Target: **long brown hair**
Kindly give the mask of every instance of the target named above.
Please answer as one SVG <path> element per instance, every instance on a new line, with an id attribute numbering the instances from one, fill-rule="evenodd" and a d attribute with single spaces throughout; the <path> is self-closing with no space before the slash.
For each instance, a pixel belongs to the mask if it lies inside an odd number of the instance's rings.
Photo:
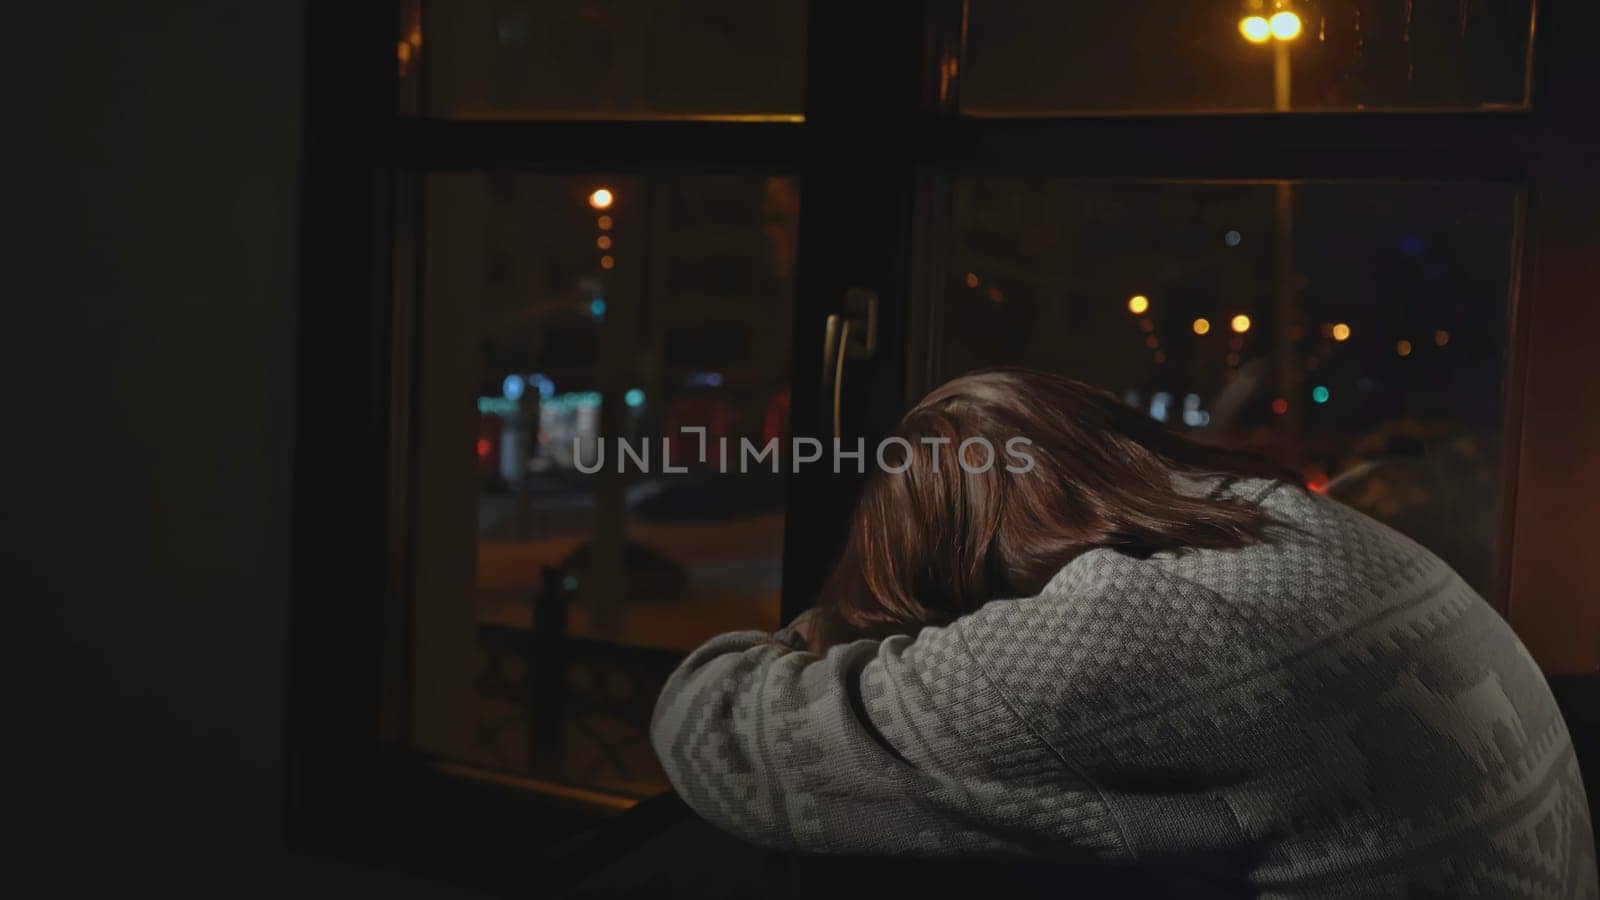
<path id="1" fill-rule="evenodd" d="M 1098 389 L 1058 375 L 1016 368 L 996 368 L 961 376 L 932 391 L 903 417 L 884 461 L 896 471 L 875 470 L 863 487 L 842 558 L 825 588 L 822 603 L 834 606 L 829 643 L 849 637 L 913 632 L 921 626 L 949 621 L 995 598 L 1035 595 L 1064 564 L 1089 549 L 1110 547 L 1135 555 L 1189 548 L 1235 548 L 1266 539 L 1273 520 L 1259 507 L 1224 494 L 1178 489 L 1174 477 L 1182 474 L 1272 478 L 1298 482 L 1293 473 L 1259 456 L 1193 442 Z"/>

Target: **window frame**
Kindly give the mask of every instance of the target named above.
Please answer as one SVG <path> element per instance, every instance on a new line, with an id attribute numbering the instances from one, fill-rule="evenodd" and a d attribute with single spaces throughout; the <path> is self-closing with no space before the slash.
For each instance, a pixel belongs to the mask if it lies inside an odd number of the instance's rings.
<path id="1" fill-rule="evenodd" d="M 473 774 L 394 751 L 392 737 L 403 730 L 404 668 L 394 654 L 407 640 L 405 592 L 392 547 L 408 527 L 403 452 L 405 409 L 392 401 L 408 377 L 408 314 L 395 295 L 408 275 L 396 242 L 416 226 L 415 197 L 402 174 L 507 168 L 525 171 L 676 173 L 745 170 L 798 175 L 802 185 L 792 424 L 795 435 L 826 435 L 820 383 L 823 320 L 852 286 L 875 288 L 883 301 L 879 355 L 853 365 L 844 414 L 852 432 L 871 436 L 886 432 L 926 368 L 916 349 L 929 333 L 930 262 L 939 259 L 940 179 L 952 173 L 1006 171 L 1094 178 L 1480 180 L 1518 184 L 1524 195 L 1508 347 L 1505 481 L 1501 537 L 1511 560 L 1502 610 L 1552 676 L 1594 676 L 1600 665 L 1600 553 L 1582 553 L 1582 533 L 1600 534 L 1600 511 L 1539 473 L 1573 473 L 1600 456 L 1600 426 L 1572 414 L 1573 398 L 1600 396 L 1600 372 L 1575 334 L 1600 332 L 1600 302 L 1590 302 L 1600 243 L 1587 211 L 1600 207 L 1591 161 L 1600 155 L 1589 99 L 1600 93 L 1600 57 L 1584 45 L 1600 24 L 1596 7 L 1573 0 L 1538 1 L 1529 103 L 1527 110 L 1408 113 L 1260 113 L 1007 119 L 962 117 L 954 111 L 960 71 L 951 64 L 966 0 L 911 0 L 877 5 L 813 0 L 809 11 L 805 118 L 801 122 L 641 121 L 451 121 L 401 116 L 394 50 L 403 25 L 398 3 L 308 6 L 291 617 L 287 813 L 290 842 L 297 847 L 414 868 L 484 887 L 558 882 L 621 847 L 565 846 L 561 853 L 529 853 L 605 818 L 583 796 L 532 795 L 517 778 Z M 790 616 L 819 588 L 857 485 L 805 470 L 793 476 L 784 565 L 784 613 Z M 1560 681 L 1594 711 L 1597 678 Z"/>

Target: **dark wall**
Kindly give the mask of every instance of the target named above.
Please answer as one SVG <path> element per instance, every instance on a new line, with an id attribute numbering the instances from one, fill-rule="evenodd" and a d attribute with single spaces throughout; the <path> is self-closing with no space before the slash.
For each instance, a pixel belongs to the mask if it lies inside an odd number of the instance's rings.
<path id="1" fill-rule="evenodd" d="M 301 8 L 289 2 L 91 3 L 27 3 L 8 7 L 3 52 L 0 288 L 5 310 L 0 431 L 6 437 L 5 580 L 0 585 L 9 639 L 5 743 L 22 761 L 9 769 L 6 809 L 12 864 L 47 867 L 55 885 L 40 895 L 275 895 L 281 886 L 283 691 L 287 597 L 301 61 Z"/>

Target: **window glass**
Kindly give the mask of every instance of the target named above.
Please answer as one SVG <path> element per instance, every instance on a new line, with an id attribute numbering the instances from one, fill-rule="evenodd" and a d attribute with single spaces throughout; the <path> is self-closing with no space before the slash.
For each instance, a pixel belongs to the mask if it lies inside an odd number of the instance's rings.
<path id="1" fill-rule="evenodd" d="M 747 117 L 797 119 L 802 111 L 807 5 L 799 0 L 754 3 L 724 0 L 462 0 L 424 3 L 398 50 L 404 76 L 411 60 L 419 60 L 423 111 L 443 117 L 613 118 Z"/>
<path id="2" fill-rule="evenodd" d="M 1510 187 L 1449 184 L 1295 184 L 1091 183 L 1049 179 L 969 178 L 953 185 L 953 246 L 933 357 L 940 379 L 984 365 L 1017 364 L 1057 371 L 1099 386 L 1199 439 L 1256 449 L 1296 468 L 1314 490 L 1325 491 L 1399 528 L 1440 554 L 1484 594 L 1491 594 L 1496 553 L 1508 305 L 1517 197 Z"/>
<path id="3" fill-rule="evenodd" d="M 1480 109 L 1522 106 L 1526 104 L 1532 19 L 1532 0 L 1296 0 L 1143 0 L 1137 3 L 1065 3 L 1054 0 L 969 0 L 959 101 L 963 112 L 980 115 L 1032 115 L 1166 111 L 1181 112 L 1275 110 Z"/>
<path id="4" fill-rule="evenodd" d="M 412 665 L 413 743 L 438 756 L 624 796 L 642 796 L 665 787 L 645 731 L 660 682 L 686 651 L 721 631 L 778 626 L 785 501 L 784 476 L 761 466 L 723 471 L 716 458 L 719 442 L 787 440 L 798 185 L 793 179 L 755 176 L 629 177 L 445 174 L 429 179 L 419 327 Z M 646 460 L 618 466 L 619 439 Z M 704 429 L 709 449 L 703 461 L 697 439 L 681 429 Z"/>

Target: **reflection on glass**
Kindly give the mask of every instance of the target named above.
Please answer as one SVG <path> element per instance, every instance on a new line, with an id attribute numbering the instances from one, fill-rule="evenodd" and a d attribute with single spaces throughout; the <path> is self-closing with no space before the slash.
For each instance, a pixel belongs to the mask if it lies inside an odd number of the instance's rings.
<path id="1" fill-rule="evenodd" d="M 436 175 L 429 180 L 419 385 L 413 742 L 431 753 L 562 783 L 641 797 L 665 786 L 645 734 L 659 683 L 685 651 L 723 630 L 777 627 L 785 502 L 782 476 L 765 469 L 720 474 L 713 452 L 700 460 L 697 428 L 711 441 L 787 437 L 797 183 L 783 178 L 703 176 L 666 179 L 500 175 Z M 617 439 L 649 453 L 649 472 L 614 465 Z M 587 473 L 603 439 L 610 465 Z"/>
<path id="2" fill-rule="evenodd" d="M 1488 596 L 1496 550 L 1504 369 L 1515 201 L 1512 189 L 1490 186 L 1428 185 L 1109 183 L 991 178 L 960 180 L 953 189 L 954 244 L 942 312 L 944 341 L 933 349 L 941 378 L 989 364 L 1018 364 L 1058 371 L 1111 390 L 1131 404 L 1204 440 L 1254 448 L 1298 469 L 1313 489 L 1327 492 L 1402 530 L 1437 552 Z"/>
<path id="3" fill-rule="evenodd" d="M 425 113 L 447 117 L 584 117 L 617 118 L 736 117 L 799 118 L 802 108 L 807 5 L 802 0 L 658 2 L 654 0 L 443 0 L 425 3 L 415 43 L 401 42 L 401 71 L 416 58 L 423 58 Z"/>
<path id="4" fill-rule="evenodd" d="M 1033 115 L 1167 111 L 1180 112 L 1283 110 L 1469 109 L 1520 107 L 1526 104 L 1533 0 L 1452 0 L 1443 3 L 1408 0 L 1204 0 L 1147 0 L 1137 3 L 1063 3 L 1050 0 L 970 0 L 959 98 L 962 112 L 979 115 Z"/>

